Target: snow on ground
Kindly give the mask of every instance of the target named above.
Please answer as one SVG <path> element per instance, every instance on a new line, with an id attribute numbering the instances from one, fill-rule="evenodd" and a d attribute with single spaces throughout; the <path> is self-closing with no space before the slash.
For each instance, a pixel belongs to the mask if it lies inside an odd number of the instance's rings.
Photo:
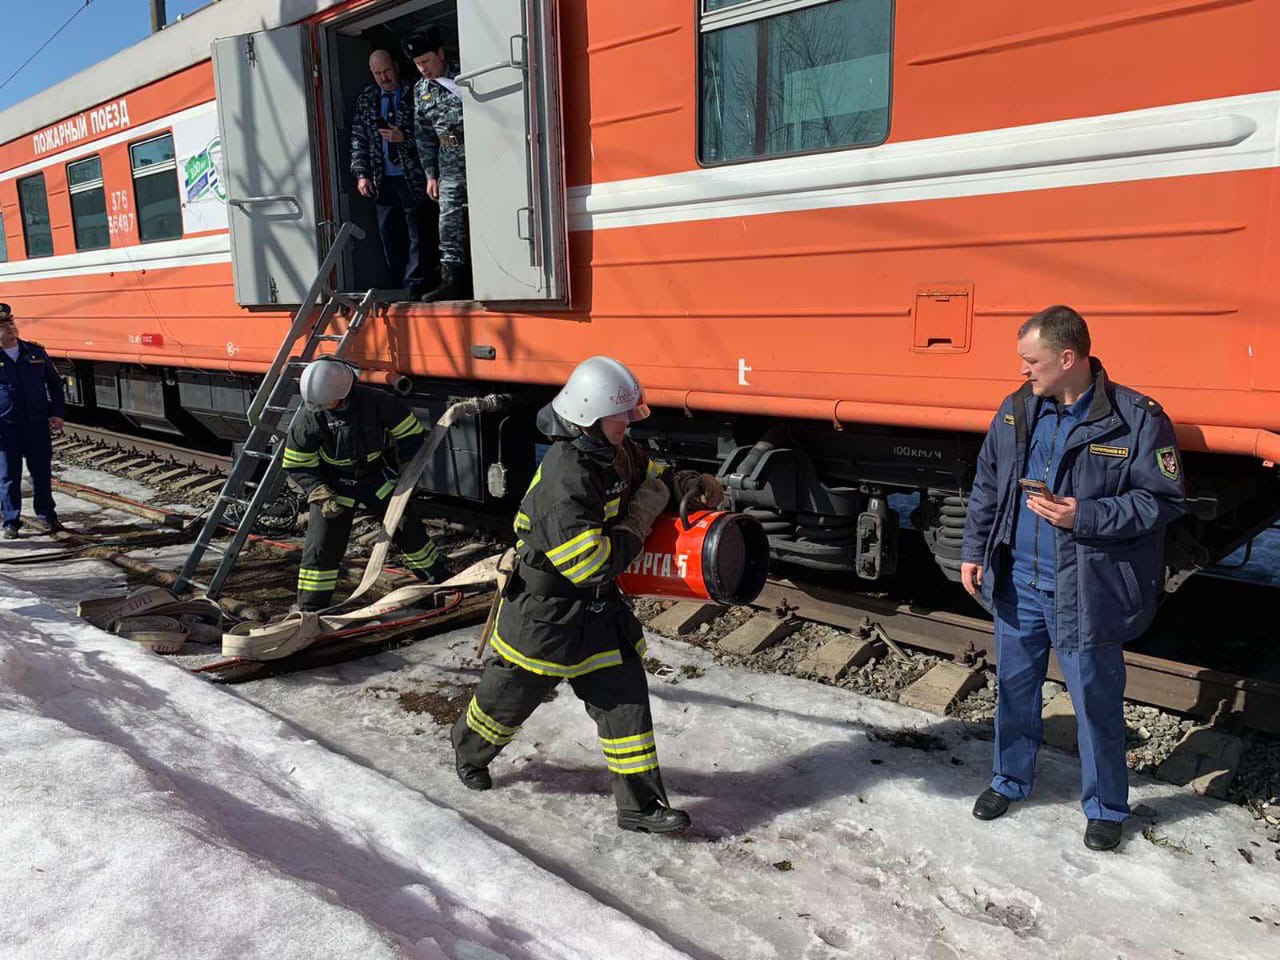
<path id="1" fill-rule="evenodd" d="M 669 793 L 694 816 L 695 831 L 680 840 L 617 831 L 593 725 L 566 686 L 536 714 L 494 766 L 495 790 L 470 794 L 454 778 L 446 728 L 401 706 L 402 694 L 465 695 L 477 675 L 474 629 L 461 631 L 357 663 L 224 689 L 69 618 L 76 599 L 122 582 L 115 568 L 85 561 L 57 568 L 0 567 L 0 845 L 0 957 L 218 956 L 617 957 L 769 958 L 811 960 L 842 957 L 1267 957 L 1280 948 L 1280 865 L 1254 844 L 1255 828 L 1246 811 L 1135 775 L 1133 799 L 1153 812 L 1132 822 L 1121 853 L 1092 853 L 1082 846 L 1075 757 L 1044 750 L 1036 797 L 993 824 L 974 821 L 968 809 L 988 776 L 991 746 L 963 725 L 824 685 L 719 665 L 702 649 L 651 637 L 651 653 L 678 670 L 669 680 L 650 679 L 659 749 Z M 901 731 L 918 731 L 917 746 L 894 746 Z M 0 543 L 5 554 L 36 543 Z"/>
<path id="2" fill-rule="evenodd" d="M 376 957 L 604 957 L 625 942 L 647 957 L 681 956 L 642 927 L 492 839 L 461 815 L 313 740 L 280 719 L 172 665 L 75 620 L 52 604 L 0 576 L 0 844 L 7 853 L 0 874 L 0 949 L 5 957 Z"/>

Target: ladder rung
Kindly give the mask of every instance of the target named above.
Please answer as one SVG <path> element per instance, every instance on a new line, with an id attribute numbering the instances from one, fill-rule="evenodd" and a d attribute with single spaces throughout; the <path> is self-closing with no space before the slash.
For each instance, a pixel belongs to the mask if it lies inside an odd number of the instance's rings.
<path id="1" fill-rule="evenodd" d="M 226 503 L 234 503 L 243 506 L 248 506 L 250 501 L 234 496 L 226 495 L 220 498 Z"/>
<path id="2" fill-rule="evenodd" d="M 272 405 L 268 404 L 263 407 L 264 411 L 279 413 L 284 413 L 289 411 L 290 407 L 284 406 Z"/>
<path id="3" fill-rule="evenodd" d="M 242 451 L 242 455 L 245 456 L 257 459 L 270 460 L 274 458 L 274 454 L 270 453 L 251 450 L 246 449 Z"/>
<path id="4" fill-rule="evenodd" d="M 204 545 L 204 551 L 225 555 L 227 551 L 224 547 L 212 541 L 210 541 Z"/>
<path id="5" fill-rule="evenodd" d="M 345 339 L 345 335 L 329 334 L 324 334 L 318 335 L 312 337 L 313 340 L 324 341 L 329 341 L 340 342 Z"/>

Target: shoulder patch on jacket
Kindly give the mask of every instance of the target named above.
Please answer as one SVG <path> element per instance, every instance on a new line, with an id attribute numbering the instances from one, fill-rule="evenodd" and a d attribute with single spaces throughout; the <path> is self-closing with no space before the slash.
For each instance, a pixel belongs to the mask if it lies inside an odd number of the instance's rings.
<path id="1" fill-rule="evenodd" d="M 1089 445 L 1089 453 L 1098 455 L 1117 458 L 1127 458 L 1130 454 L 1130 448 L 1093 443 Z"/>
<path id="2" fill-rule="evenodd" d="M 1178 480 L 1180 475 L 1180 464 L 1176 449 L 1173 445 L 1157 449 L 1155 455 L 1160 473 L 1165 477 L 1171 480 Z"/>
<path id="3" fill-rule="evenodd" d="M 1006 424 L 1011 425 L 1016 425 L 1015 417 L 1011 414 L 1005 414 L 1002 419 Z"/>
<path id="4" fill-rule="evenodd" d="M 1149 397 L 1144 397 L 1141 402 L 1151 414 L 1159 414 L 1163 412 L 1160 404 L 1155 400 Z"/>

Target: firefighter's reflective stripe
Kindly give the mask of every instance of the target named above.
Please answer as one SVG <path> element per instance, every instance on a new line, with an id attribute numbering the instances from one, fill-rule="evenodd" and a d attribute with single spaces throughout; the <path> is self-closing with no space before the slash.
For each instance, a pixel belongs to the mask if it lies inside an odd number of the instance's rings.
<path id="1" fill-rule="evenodd" d="M 339 573 L 338 569 L 324 570 L 314 568 L 300 567 L 298 578 L 298 589 L 314 592 L 324 592 L 332 590 L 336 587 Z"/>
<path id="2" fill-rule="evenodd" d="M 604 512 L 605 521 L 615 517 L 619 514 L 621 497 L 615 497 L 605 503 Z"/>
<path id="3" fill-rule="evenodd" d="M 355 506 L 356 502 L 353 498 L 351 498 L 340 496 L 335 496 L 335 501 L 344 507 L 351 508 Z"/>
<path id="4" fill-rule="evenodd" d="M 659 768 L 653 730 L 649 730 L 641 734 L 619 738 L 599 738 L 609 771 L 620 774 L 635 774 Z"/>
<path id="5" fill-rule="evenodd" d="M 522 510 L 517 512 L 513 527 L 516 534 L 529 532 L 532 528 L 532 520 L 530 516 Z M 533 476 L 525 495 L 526 499 L 540 481 L 542 468 L 540 464 Z"/>
<path id="6" fill-rule="evenodd" d="M 467 726 L 481 737 L 496 746 L 503 746 L 511 741 L 520 728 L 507 726 L 497 721 L 481 709 L 477 700 L 473 695 L 468 708 L 466 716 Z"/>
<path id="7" fill-rule="evenodd" d="M 645 480 L 654 479 L 660 477 L 667 469 L 666 465 L 651 459 L 647 462 Z"/>
<path id="8" fill-rule="evenodd" d="M 610 538 L 604 536 L 593 551 L 576 564 L 566 569 L 561 563 L 557 561 L 557 566 L 565 577 L 576 585 L 581 583 L 593 575 L 609 560 L 612 550 L 612 542 Z"/>
<path id="9" fill-rule="evenodd" d="M 396 484 L 396 480 L 386 480 L 378 489 L 375 493 L 375 497 L 380 500 L 386 498 L 395 488 Z"/>
<path id="10" fill-rule="evenodd" d="M 406 566 L 413 570 L 426 570 L 435 565 L 439 560 L 438 551 L 433 541 L 428 540 L 427 544 L 419 550 L 403 554 L 403 560 Z"/>
<path id="11" fill-rule="evenodd" d="M 319 465 L 320 459 L 318 452 L 307 452 L 294 449 L 286 446 L 283 454 L 282 465 L 284 469 L 313 467 Z"/>
<path id="12" fill-rule="evenodd" d="M 574 565 L 574 559 L 591 550 L 596 549 L 601 542 L 605 540 L 602 527 L 592 527 L 580 533 L 546 553 L 547 558 L 551 560 L 562 573 Z"/>
<path id="13" fill-rule="evenodd" d="M 504 641 L 495 630 L 490 639 L 490 645 L 504 659 L 530 672 L 541 675 L 566 679 L 572 679 L 605 668 L 621 665 L 622 661 L 621 651 L 615 649 L 597 654 L 575 664 L 560 664 L 526 656 Z"/>
<path id="14" fill-rule="evenodd" d="M 647 653 L 647 641 L 643 634 L 634 646 L 638 654 L 642 657 Z"/>
<path id="15" fill-rule="evenodd" d="M 329 456 L 322 448 L 319 452 L 319 457 L 326 463 L 335 466 L 353 466 L 357 461 L 353 459 L 339 458 Z"/>
<path id="16" fill-rule="evenodd" d="M 407 437 L 424 432 L 424 429 L 415 414 L 411 413 L 388 431 L 391 437 L 396 440 L 401 440 Z"/>

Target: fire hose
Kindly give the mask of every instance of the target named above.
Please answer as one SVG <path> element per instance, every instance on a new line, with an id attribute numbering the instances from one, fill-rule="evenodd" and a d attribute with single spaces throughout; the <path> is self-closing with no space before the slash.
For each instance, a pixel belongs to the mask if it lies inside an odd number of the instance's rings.
<path id="1" fill-rule="evenodd" d="M 437 420 L 427 438 L 401 472 L 387 506 L 382 525 L 360 583 L 350 596 L 323 611 L 297 611 L 278 621 L 262 625 L 244 622 L 221 634 L 223 655 L 243 659 L 278 659 L 312 645 L 319 638 L 367 621 L 387 619 L 428 599 L 434 600 L 442 591 L 456 592 L 460 586 L 475 586 L 492 580 L 496 557 L 487 567 L 484 561 L 443 584 L 417 584 L 394 590 L 382 599 L 346 613 L 339 612 L 364 595 L 381 577 L 393 538 L 424 469 L 451 427 L 465 417 L 504 410 L 511 400 L 507 395 L 493 395 L 456 402 Z M 83 601 L 77 613 L 104 629 L 130 636 L 160 653 L 179 650 L 193 627 L 178 618 L 193 615 L 186 604 L 209 604 L 200 610 L 219 609 L 212 600 L 181 601 L 165 588 L 145 588 L 127 596 Z"/>
<path id="2" fill-rule="evenodd" d="M 442 584 L 415 584 L 397 589 L 375 602 L 345 613 L 339 612 L 364 595 L 377 581 L 383 570 L 392 541 L 423 471 L 452 426 L 463 418 L 504 410 L 511 400 L 507 395 L 489 395 L 460 401 L 450 406 L 436 422 L 426 440 L 401 471 L 387 507 L 381 528 L 360 582 L 348 598 L 321 611 L 297 611 L 278 621 L 264 625 L 242 624 L 223 634 L 222 647 L 225 656 L 249 659 L 276 659 L 305 648 L 321 636 L 369 620 L 382 620 L 435 596 L 444 588 L 460 586 L 457 581 L 469 576 L 468 584 L 485 583 L 494 578 L 494 572 L 484 573 L 485 561 Z"/>

